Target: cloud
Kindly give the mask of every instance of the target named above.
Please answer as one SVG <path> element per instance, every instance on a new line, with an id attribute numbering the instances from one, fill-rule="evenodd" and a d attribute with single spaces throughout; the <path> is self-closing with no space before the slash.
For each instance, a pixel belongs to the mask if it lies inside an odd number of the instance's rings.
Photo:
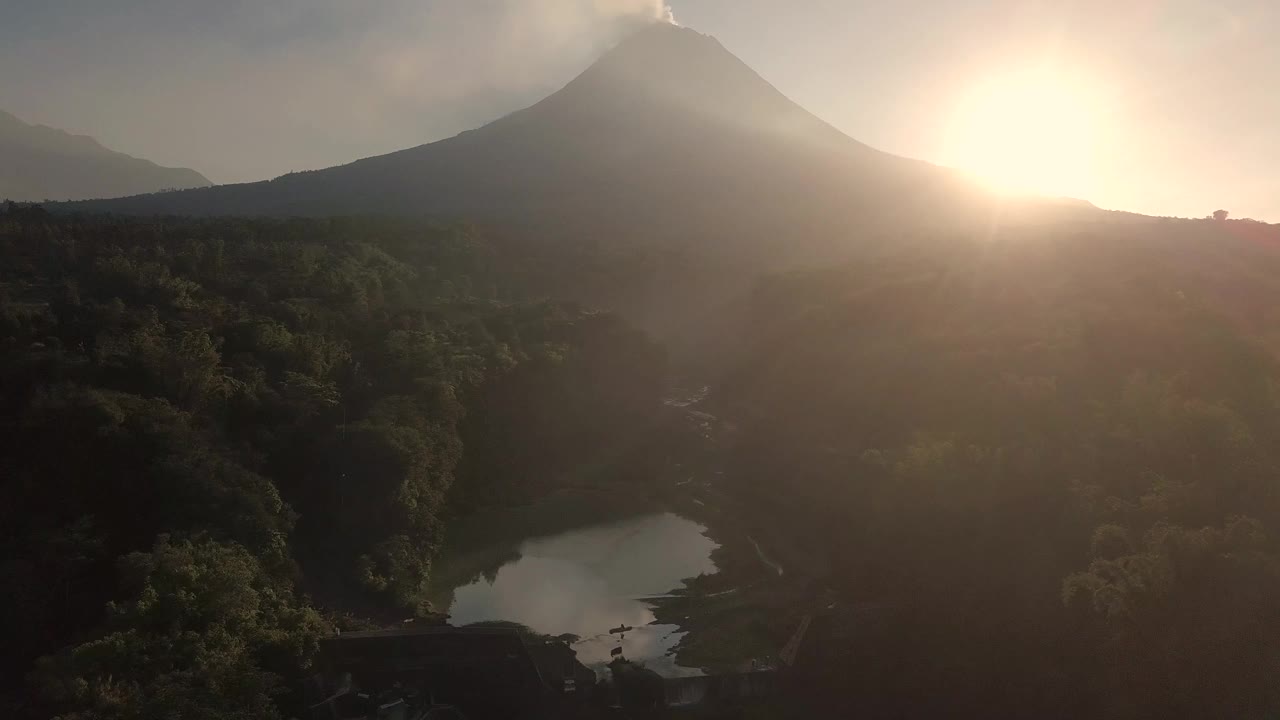
<path id="1" fill-rule="evenodd" d="M 323 167 L 446 137 L 531 103 L 563 84 L 627 32 L 646 22 L 675 22 L 669 6 L 658 0 L 247 0 L 49 0 L 22 4 L 0 31 L 0 95 L 6 109 L 28 119 L 96 136 L 109 146 L 164 163 L 195 167 L 218 181 L 243 181 L 275 176 L 291 170 Z"/>
<path id="2" fill-rule="evenodd" d="M 627 18 L 634 18 L 644 21 L 655 21 L 675 24 L 675 18 L 672 8 L 663 0 L 594 0 L 593 4 L 600 15 Z"/>

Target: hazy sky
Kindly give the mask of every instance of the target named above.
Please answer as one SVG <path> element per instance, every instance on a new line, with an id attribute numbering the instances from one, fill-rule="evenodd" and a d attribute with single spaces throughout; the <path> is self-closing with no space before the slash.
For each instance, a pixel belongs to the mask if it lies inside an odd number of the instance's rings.
<path id="1" fill-rule="evenodd" d="M 31 121 L 93 135 L 112 148 L 168 164 L 194 167 L 218 182 L 264 179 L 292 170 L 323 167 L 446 137 L 527 105 L 560 86 L 638 20 L 663 11 L 654 0 L 0 0 L 0 107 Z M 958 109 L 981 83 L 1034 65 L 1066 79 L 1093 119 L 1091 182 L 1079 193 L 1105 207 L 1159 214 L 1202 216 L 1217 208 L 1280 223 L 1280 3 L 1275 0 L 885 0 L 670 0 L 677 22 L 715 36 L 789 96 L 859 140 L 892 152 L 947 163 Z"/>

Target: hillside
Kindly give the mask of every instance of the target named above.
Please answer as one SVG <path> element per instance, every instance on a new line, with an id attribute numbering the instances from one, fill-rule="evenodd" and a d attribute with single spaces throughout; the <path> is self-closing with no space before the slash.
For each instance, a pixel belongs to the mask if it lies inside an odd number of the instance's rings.
<path id="1" fill-rule="evenodd" d="M 531 107 L 449 139 L 324 170 L 291 174 L 269 181 L 83 205 L 79 209 L 134 213 L 288 215 L 379 212 L 445 215 L 507 228 L 518 227 L 520 237 L 599 241 L 616 245 L 655 244 L 742 253 L 751 250 L 798 252 L 831 242 L 828 228 L 856 223 L 864 230 L 901 224 L 939 224 L 989 209 L 992 201 L 945 169 L 880 152 L 850 138 L 792 102 L 712 38 L 690 30 L 658 23 L 624 40 L 563 89 Z"/>
<path id="2" fill-rule="evenodd" d="M 715 392 L 715 413 L 735 423 L 732 476 L 745 507 L 829 568 L 821 580 L 840 601 L 808 663 L 810 717 L 1265 717 L 1278 709 L 1274 688 L 1280 625 L 1280 422 L 1280 228 L 1246 221 L 1201 220 L 996 231 L 990 236 L 913 238 L 836 267 L 780 275 L 760 284 L 753 296 L 741 352 L 730 355 L 731 370 Z"/>
<path id="3" fill-rule="evenodd" d="M 210 186 L 208 179 L 191 169 L 162 167 L 152 162 L 109 150 L 90 137 L 73 135 L 50 127 L 28 124 L 0 110 L 0 198 L 18 201 L 73 200 L 121 197 L 164 190 Z"/>

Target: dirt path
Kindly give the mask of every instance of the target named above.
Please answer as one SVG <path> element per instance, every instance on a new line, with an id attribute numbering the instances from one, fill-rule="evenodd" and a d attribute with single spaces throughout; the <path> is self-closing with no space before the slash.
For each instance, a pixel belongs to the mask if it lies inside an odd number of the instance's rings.
<path id="1" fill-rule="evenodd" d="M 758 542 L 753 538 L 749 536 L 747 538 L 755 549 L 755 551 L 761 562 L 776 572 L 778 576 L 784 575 L 784 568 L 779 564 L 770 559 L 763 551 Z"/>

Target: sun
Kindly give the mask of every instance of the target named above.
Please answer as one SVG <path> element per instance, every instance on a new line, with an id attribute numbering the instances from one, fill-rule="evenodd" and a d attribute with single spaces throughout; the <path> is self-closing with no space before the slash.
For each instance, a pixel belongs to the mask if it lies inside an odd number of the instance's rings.
<path id="1" fill-rule="evenodd" d="M 959 104 L 949 130 L 946 149 L 947 163 L 971 174 L 993 189 L 1003 193 L 1083 197 L 1092 193 L 1095 183 L 1094 164 L 1097 112 L 1084 87 L 1060 73 L 1041 69 L 1024 71 L 988 79 L 976 85 Z"/>

